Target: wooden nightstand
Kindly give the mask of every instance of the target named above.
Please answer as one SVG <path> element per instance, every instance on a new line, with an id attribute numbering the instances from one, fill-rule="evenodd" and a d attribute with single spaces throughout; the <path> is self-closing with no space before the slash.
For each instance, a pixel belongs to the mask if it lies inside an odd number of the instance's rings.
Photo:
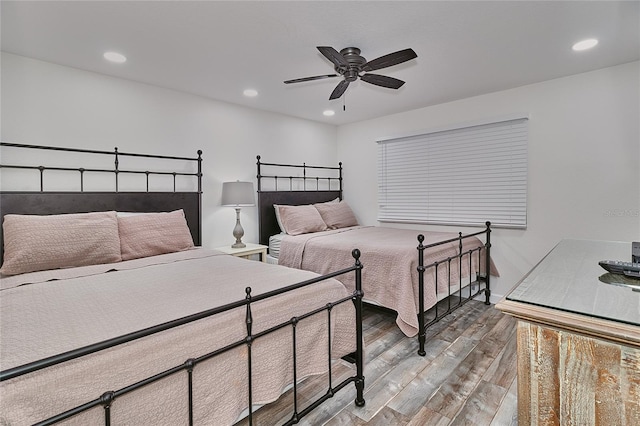
<path id="1" fill-rule="evenodd" d="M 259 254 L 262 262 L 266 262 L 266 258 L 268 246 L 264 245 L 257 244 L 245 243 L 247 247 L 241 248 L 232 248 L 231 245 L 220 247 L 214 249 L 237 257 L 248 258 L 252 255 Z"/>

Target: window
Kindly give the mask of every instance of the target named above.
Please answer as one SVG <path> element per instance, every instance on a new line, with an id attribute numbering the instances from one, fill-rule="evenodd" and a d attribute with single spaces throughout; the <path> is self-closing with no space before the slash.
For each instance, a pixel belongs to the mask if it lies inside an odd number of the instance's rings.
<path id="1" fill-rule="evenodd" d="M 379 222 L 392 222 L 467 225 L 483 225 L 487 221 L 499 227 L 526 228 L 528 118 L 517 119 L 433 132 L 414 136 L 378 141 L 378 178 Z"/>

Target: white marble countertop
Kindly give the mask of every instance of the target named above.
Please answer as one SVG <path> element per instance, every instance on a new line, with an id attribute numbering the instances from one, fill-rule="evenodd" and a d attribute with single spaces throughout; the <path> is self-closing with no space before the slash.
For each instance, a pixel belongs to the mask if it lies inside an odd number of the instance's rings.
<path id="1" fill-rule="evenodd" d="M 640 291 L 636 291 L 629 287 L 607 283 L 607 281 L 624 284 L 630 284 L 640 290 L 640 281 L 608 273 L 597 263 L 602 260 L 612 260 L 631 261 L 631 242 L 594 241 L 590 240 L 563 240 L 507 295 L 506 299 L 618 322 L 640 326 Z"/>

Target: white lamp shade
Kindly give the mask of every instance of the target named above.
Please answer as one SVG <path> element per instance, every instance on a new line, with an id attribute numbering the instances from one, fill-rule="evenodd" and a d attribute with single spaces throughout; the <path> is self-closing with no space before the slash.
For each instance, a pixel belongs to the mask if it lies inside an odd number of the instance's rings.
<path id="1" fill-rule="evenodd" d="M 255 206 L 255 197 L 253 183 L 251 182 L 246 182 L 236 181 L 234 182 L 224 182 L 222 190 L 222 200 L 221 204 L 224 206 Z"/>

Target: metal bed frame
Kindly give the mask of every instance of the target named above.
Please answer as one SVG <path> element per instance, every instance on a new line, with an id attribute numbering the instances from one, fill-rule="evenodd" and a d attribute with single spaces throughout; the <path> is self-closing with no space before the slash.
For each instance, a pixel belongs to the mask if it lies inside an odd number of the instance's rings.
<path id="1" fill-rule="evenodd" d="M 419 326 L 418 336 L 419 346 L 418 354 L 422 356 L 426 355 L 425 349 L 426 331 L 429 327 L 468 302 L 483 293 L 485 294 L 485 304 L 490 305 L 490 275 L 491 223 L 486 221 L 484 230 L 475 233 L 464 235 L 459 231 L 458 237 L 425 246 L 423 233 L 417 236 L 419 308 L 418 320 Z M 260 244 L 268 245 L 270 236 L 281 232 L 275 216 L 274 204 L 297 205 L 326 202 L 338 198 L 343 200 L 343 170 L 341 162 L 336 166 L 310 166 L 303 164 L 266 163 L 261 161 L 261 156 L 257 155 L 257 176 Z M 469 281 L 463 283 L 463 276 L 459 272 L 459 294 L 457 302 L 452 302 L 451 285 L 445 300 L 436 303 L 434 307 L 425 311 L 424 302 L 424 275 L 433 269 L 435 276 L 436 295 L 439 277 L 438 268 L 442 265 L 447 265 L 447 283 L 451 281 L 451 266 L 455 260 L 461 269 L 463 261 L 468 261 L 471 269 L 472 256 L 477 256 L 479 266 L 483 249 L 485 253 L 484 274 L 477 273 L 475 277 L 469 277 Z M 424 250 L 440 245 L 458 241 L 458 255 L 442 259 L 428 265 L 424 264 Z M 463 252 L 463 240 L 483 235 L 485 242 L 483 246 Z M 335 175 L 329 177 L 309 175 L 307 170 L 324 170 Z M 280 169 L 289 170 L 302 170 L 302 176 L 291 174 L 287 175 L 277 174 Z M 274 190 L 264 190 L 263 179 L 270 179 L 275 183 Z M 469 289 L 469 295 L 462 296 L 463 285 Z M 278 189 L 278 182 L 285 181 L 285 189 Z M 263 167 L 268 167 L 273 173 L 263 174 Z M 338 182 L 338 189 L 331 189 L 331 182 Z M 300 181 L 302 189 L 294 188 L 295 181 Z M 327 188 L 320 188 L 320 182 L 327 182 Z M 372 305 L 378 308 L 389 310 L 389 308 Z M 428 318 L 432 313 L 434 318 Z"/>
<path id="2" fill-rule="evenodd" d="M 491 244 L 490 240 L 491 228 L 491 223 L 487 221 L 485 230 L 470 234 L 464 235 L 460 232 L 457 238 L 451 239 L 424 246 L 424 234 L 418 234 L 418 265 L 419 311 L 418 319 L 419 323 L 419 330 L 418 334 L 419 346 L 418 355 L 425 356 L 426 329 L 479 295 L 484 292 L 486 305 L 490 305 L 490 268 L 491 264 L 490 253 Z M 451 304 L 451 286 L 448 286 L 448 292 L 446 300 L 447 309 L 442 312 L 439 307 L 439 303 L 436 303 L 433 309 L 433 318 L 425 322 L 426 313 L 424 306 L 424 275 L 431 267 L 434 270 L 436 295 L 438 291 L 438 269 L 440 265 L 446 265 L 447 277 L 447 282 L 451 283 L 451 264 L 456 258 L 459 269 L 459 290 L 460 294 L 457 303 Z M 424 266 L 424 251 L 432 247 L 458 241 L 458 254 L 432 263 Z M 469 291 L 468 297 L 463 297 L 462 292 L 463 288 L 462 265 L 463 259 L 467 256 L 469 263 L 469 271 L 472 271 L 472 264 L 474 252 L 477 256 L 477 264 L 481 265 L 481 256 L 483 248 L 485 252 L 485 274 L 477 273 L 475 279 L 470 274 L 468 283 L 465 283 Z M 463 240 L 485 234 L 485 242 L 484 246 L 468 250 L 463 252 Z M 477 285 L 477 290 L 472 294 L 473 285 Z"/>
<path id="3" fill-rule="evenodd" d="M 272 163 L 261 162 L 261 156 L 257 155 L 257 182 L 259 225 L 259 243 L 263 245 L 269 245 L 269 237 L 280 232 L 273 206 L 275 204 L 297 205 L 318 203 L 333 200 L 337 198 L 342 199 L 343 184 L 342 171 L 342 163 L 338 163 L 338 167 L 301 165 Z M 262 174 L 263 166 L 279 168 L 286 168 L 295 171 L 302 172 L 302 176 L 290 174 L 286 176 L 273 174 L 269 175 Z M 263 185 L 263 179 L 271 179 L 274 183 L 274 190 L 264 190 Z M 308 175 L 308 171 L 325 170 L 329 172 L 329 176 L 321 176 Z M 288 184 L 288 190 L 278 190 L 278 184 L 281 180 Z M 302 187 L 298 189 L 293 189 L 294 183 L 301 183 Z M 338 189 L 332 189 L 332 183 L 338 183 Z M 326 184 L 326 188 L 321 188 L 320 183 Z M 338 175 L 331 177 L 331 172 Z"/>
<path id="4" fill-rule="evenodd" d="M 292 330 L 293 342 L 293 388 L 294 412 L 285 425 L 296 424 L 303 417 L 350 383 L 354 383 L 356 390 L 355 404 L 362 407 L 365 403 L 363 395 L 365 378 L 363 373 L 362 290 L 360 252 L 354 248 L 352 255 L 355 261 L 353 266 L 265 293 L 253 296 L 250 286 L 245 289 L 246 297 L 241 300 L 141 330 L 0 372 L 0 382 L 8 380 L 68 361 L 234 309 L 245 309 L 246 337 L 223 347 L 196 358 L 188 358 L 184 363 L 117 390 L 109 390 L 85 403 L 37 423 L 41 425 L 55 424 L 78 414 L 99 406 L 104 407 L 104 425 L 111 425 L 111 411 L 118 406 L 113 404 L 121 396 L 180 372 L 187 372 L 189 414 L 188 423 L 193 426 L 193 374 L 198 364 L 245 344 L 248 352 L 247 366 L 248 376 L 248 422 L 253 425 L 252 374 L 252 364 L 251 349 L 253 342 L 287 326 Z M 40 191 L 1 192 L 0 214 L 53 214 L 113 210 L 140 212 L 164 211 L 186 207 L 185 213 L 196 244 L 200 245 L 201 237 L 202 151 L 198 151 L 197 158 L 176 157 L 127 153 L 90 150 L 19 144 L 1 142 L 0 146 L 29 149 L 52 150 L 85 154 L 111 155 L 115 157 L 114 169 L 95 169 L 10 165 L 1 164 L 0 168 L 38 170 L 41 178 Z M 258 333 L 252 332 L 253 320 L 252 307 L 253 303 L 348 273 L 355 273 L 356 290 L 350 295 Z M 329 330 L 328 361 L 328 386 L 326 392 L 303 408 L 299 408 L 297 390 L 296 327 L 301 320 L 326 311 Z M 330 327 L 331 313 L 334 307 L 351 301 L 355 306 L 356 351 L 342 358 L 356 365 L 356 374 L 337 384 L 332 383 L 331 331 Z M 43 175 L 48 170 L 79 171 L 81 180 L 85 172 L 115 173 L 116 192 L 84 192 L 82 184 L 80 192 L 44 192 Z M 124 156 L 192 161 L 197 162 L 197 172 L 193 173 L 123 170 L 118 168 L 118 156 Z M 142 173 L 147 175 L 147 191 L 122 193 L 117 191 L 117 182 L 119 173 Z M 154 174 L 174 175 L 174 191 L 165 193 L 149 192 L 148 177 Z M 175 179 L 177 175 L 197 177 L 197 192 L 175 193 Z"/>

